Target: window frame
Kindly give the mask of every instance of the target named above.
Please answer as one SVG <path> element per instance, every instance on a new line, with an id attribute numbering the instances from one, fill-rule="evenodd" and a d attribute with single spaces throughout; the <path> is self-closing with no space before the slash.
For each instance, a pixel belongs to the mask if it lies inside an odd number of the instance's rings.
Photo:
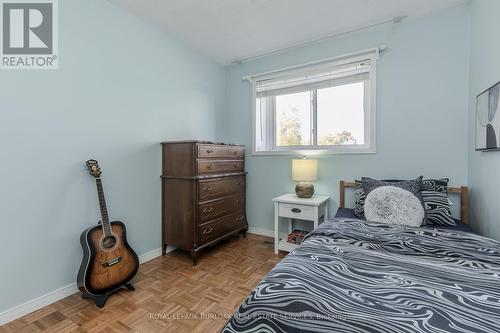
<path id="1" fill-rule="evenodd" d="M 332 58 L 320 61 L 261 74 L 244 78 L 251 83 L 252 95 L 252 155 L 304 155 L 327 154 L 376 154 L 376 101 L 377 61 L 379 57 L 379 49 L 373 49 L 354 54 Z M 257 110 L 256 106 L 257 96 L 256 83 L 261 80 L 275 76 L 277 73 L 281 74 L 292 73 L 298 70 L 303 72 L 309 68 L 313 69 L 329 66 L 339 66 L 365 60 L 370 60 L 370 70 L 368 73 L 368 79 L 365 80 L 365 92 L 364 101 L 365 105 L 364 128 L 364 145 L 356 144 L 321 146 L 317 146 L 317 89 L 314 90 L 314 96 L 312 100 L 312 132 L 312 141 L 313 145 L 303 146 L 276 146 L 276 118 L 275 105 L 272 112 L 267 112 L 265 122 L 271 122 L 270 126 L 266 124 L 264 127 L 267 136 L 271 135 L 271 140 L 267 140 L 267 145 L 260 145 L 259 148 L 263 148 L 266 150 L 259 150 L 257 141 Z M 350 83 L 344 83 L 338 85 L 348 84 Z M 275 97 L 271 99 L 275 102 Z"/>

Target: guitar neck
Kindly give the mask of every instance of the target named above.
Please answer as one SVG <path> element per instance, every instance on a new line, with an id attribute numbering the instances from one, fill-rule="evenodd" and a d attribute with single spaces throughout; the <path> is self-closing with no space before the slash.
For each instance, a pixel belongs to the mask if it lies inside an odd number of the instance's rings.
<path id="1" fill-rule="evenodd" d="M 103 231 L 105 236 L 107 236 L 111 235 L 111 227 L 108 214 L 107 209 L 104 193 L 101 179 L 100 178 L 96 178 L 96 183 L 98 195 L 99 204 L 101 213 Z"/>

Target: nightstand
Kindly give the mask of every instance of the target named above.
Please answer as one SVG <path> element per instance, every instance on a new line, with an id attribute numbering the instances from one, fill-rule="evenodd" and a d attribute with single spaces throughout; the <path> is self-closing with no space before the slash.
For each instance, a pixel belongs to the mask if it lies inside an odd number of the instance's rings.
<path id="1" fill-rule="evenodd" d="M 293 222 L 294 218 L 307 221 L 313 221 L 315 230 L 318 226 L 320 220 L 326 220 L 328 217 L 328 202 L 331 197 L 327 196 L 315 195 L 311 198 L 303 199 L 294 194 L 289 193 L 273 199 L 275 212 L 275 254 L 278 254 L 279 250 L 291 252 L 298 246 L 294 244 L 288 243 L 286 238 L 280 241 L 279 236 L 279 225 L 280 217 L 288 218 L 288 233 L 292 232 Z"/>

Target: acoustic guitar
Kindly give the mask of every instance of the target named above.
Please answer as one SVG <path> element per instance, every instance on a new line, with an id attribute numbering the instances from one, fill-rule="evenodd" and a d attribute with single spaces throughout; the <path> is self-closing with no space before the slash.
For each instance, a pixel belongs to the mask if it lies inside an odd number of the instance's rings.
<path id="1" fill-rule="evenodd" d="M 87 229 L 81 234 L 80 240 L 84 256 L 79 271 L 77 279 L 78 287 L 82 293 L 82 297 L 92 299 L 98 307 L 103 307 L 108 297 L 113 293 L 124 287 L 130 290 L 135 290 L 130 282 L 136 274 L 138 270 L 139 264 L 138 256 L 127 242 L 125 225 L 121 222 L 117 221 L 110 222 L 109 219 L 105 200 L 101 178 L 101 171 L 96 160 L 88 160 L 86 165 L 90 173 L 96 180 L 97 191 L 102 221 L 98 224 Z"/>

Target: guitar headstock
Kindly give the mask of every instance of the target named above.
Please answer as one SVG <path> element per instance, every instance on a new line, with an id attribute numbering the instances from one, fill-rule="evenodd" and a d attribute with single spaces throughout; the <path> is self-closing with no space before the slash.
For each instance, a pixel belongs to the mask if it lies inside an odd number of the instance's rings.
<path id="1" fill-rule="evenodd" d="M 86 165 L 91 175 L 96 178 L 99 178 L 101 174 L 102 173 L 96 160 L 91 159 L 91 160 L 86 161 Z"/>

